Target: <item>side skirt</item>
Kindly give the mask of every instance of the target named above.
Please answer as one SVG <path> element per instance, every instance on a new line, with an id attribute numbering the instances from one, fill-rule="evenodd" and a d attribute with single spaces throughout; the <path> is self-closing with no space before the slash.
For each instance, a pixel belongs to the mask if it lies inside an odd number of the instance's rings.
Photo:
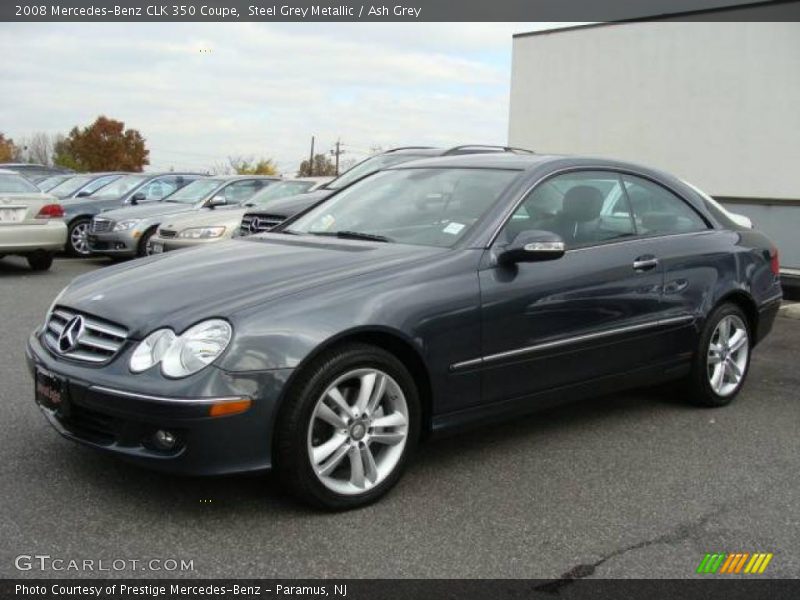
<path id="1" fill-rule="evenodd" d="M 675 360 L 647 366 L 621 374 L 611 375 L 544 391 L 531 395 L 472 407 L 462 410 L 434 416 L 432 420 L 431 434 L 435 436 L 490 423 L 500 422 L 517 416 L 534 413 L 547 408 L 588 398 L 639 387 L 655 385 L 678 379 L 689 374 L 691 354 L 686 354 Z"/>

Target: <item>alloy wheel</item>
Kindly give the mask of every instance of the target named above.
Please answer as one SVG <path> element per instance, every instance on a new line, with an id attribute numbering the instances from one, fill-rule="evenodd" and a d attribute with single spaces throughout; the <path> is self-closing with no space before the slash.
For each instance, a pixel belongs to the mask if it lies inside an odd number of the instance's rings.
<path id="1" fill-rule="evenodd" d="M 727 315 L 719 321 L 710 339 L 707 357 L 707 374 L 711 388 L 718 395 L 724 397 L 735 393 L 742 383 L 746 371 L 749 352 L 749 338 L 746 326 L 741 318 L 736 315 Z"/>
<path id="2" fill-rule="evenodd" d="M 365 368 L 351 371 L 337 378 L 319 398 L 313 410 L 308 432 L 307 449 L 312 468 L 320 482 L 329 489 L 343 495 L 361 494 L 377 486 L 391 474 L 401 460 L 409 431 L 409 419 L 408 406 L 403 391 L 392 377 L 379 369 Z"/>
<path id="3" fill-rule="evenodd" d="M 88 238 L 89 222 L 82 222 L 75 225 L 72 229 L 70 235 L 70 243 L 72 247 L 77 254 L 84 255 L 90 254 L 87 236 Z"/>

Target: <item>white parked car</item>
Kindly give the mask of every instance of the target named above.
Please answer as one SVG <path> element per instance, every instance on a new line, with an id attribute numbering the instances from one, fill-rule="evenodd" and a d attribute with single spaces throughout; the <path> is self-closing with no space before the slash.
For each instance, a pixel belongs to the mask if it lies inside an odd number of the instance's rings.
<path id="1" fill-rule="evenodd" d="M 54 196 L 42 192 L 30 181 L 14 171 L 0 169 L 0 259 L 5 255 L 16 255 L 25 256 L 32 270 L 46 270 L 50 268 L 54 253 L 63 250 L 67 237 L 67 229 L 63 219 L 63 209 Z"/>

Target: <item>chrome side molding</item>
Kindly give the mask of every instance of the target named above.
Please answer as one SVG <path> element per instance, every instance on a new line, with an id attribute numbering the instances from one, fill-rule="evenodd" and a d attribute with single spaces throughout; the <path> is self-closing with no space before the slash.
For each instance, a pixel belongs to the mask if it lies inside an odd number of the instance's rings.
<path id="1" fill-rule="evenodd" d="M 648 322 L 605 330 L 551 341 L 502 352 L 455 363 L 450 366 L 450 371 L 464 370 L 492 362 L 561 347 L 620 334 L 695 321 L 695 315 L 683 315 Z"/>

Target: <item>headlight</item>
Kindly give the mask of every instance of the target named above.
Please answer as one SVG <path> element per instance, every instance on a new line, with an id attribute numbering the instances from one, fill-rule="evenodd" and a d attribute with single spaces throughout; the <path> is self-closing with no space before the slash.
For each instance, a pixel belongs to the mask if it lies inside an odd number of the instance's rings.
<path id="1" fill-rule="evenodd" d="M 136 347 L 130 361 L 130 370 L 137 373 L 147 370 L 160 362 L 170 347 L 175 341 L 176 337 L 173 331 L 169 329 L 161 329 L 152 333 L 148 336 Z"/>
<path id="2" fill-rule="evenodd" d="M 112 231 L 124 231 L 129 230 L 135 227 L 141 220 L 139 219 L 128 219 L 117 222 L 114 227 Z"/>
<path id="3" fill-rule="evenodd" d="M 214 226 L 208 227 L 189 228 L 181 231 L 178 235 L 179 238 L 198 239 L 218 238 L 218 237 L 222 236 L 226 228 L 223 226 Z"/>
<path id="4" fill-rule="evenodd" d="M 137 373 L 161 363 L 161 371 L 166 377 L 177 378 L 185 377 L 202 369 L 216 359 L 227 347 L 232 336 L 232 327 L 228 322 L 220 319 L 212 319 L 196 324 L 177 337 L 170 329 L 163 329 L 153 332 L 136 347 L 130 361 L 130 370 Z"/>

